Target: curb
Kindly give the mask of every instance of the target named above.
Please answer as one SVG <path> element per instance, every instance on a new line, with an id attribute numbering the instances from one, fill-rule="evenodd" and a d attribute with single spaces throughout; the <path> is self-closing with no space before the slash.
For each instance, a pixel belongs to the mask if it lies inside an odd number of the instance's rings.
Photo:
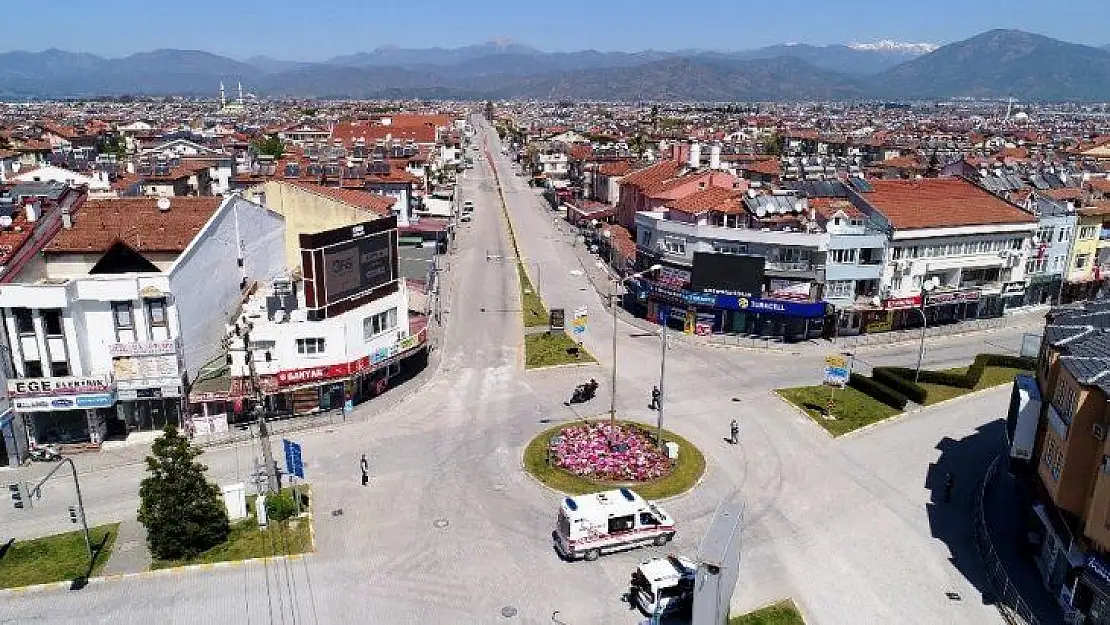
<path id="1" fill-rule="evenodd" d="M 567 369 L 588 367 L 595 366 L 600 366 L 600 362 L 596 361 L 590 362 L 579 362 L 551 365 L 540 367 L 533 367 L 529 368 L 526 365 L 524 370 L 526 373 L 531 372 L 538 372 L 556 369 Z"/>
<path id="2" fill-rule="evenodd" d="M 285 561 L 297 561 L 316 554 L 314 552 L 307 553 L 264 557 L 175 567 L 125 574 L 121 574 L 93 577 L 87 580 L 88 585 L 107 583 L 127 579 L 146 579 L 169 576 L 187 573 L 239 567 L 249 565 L 266 564 Z M 62 581 L 36 585 L 0 589 L 0 597 L 57 590 L 67 590 L 72 588 L 73 581 Z"/>

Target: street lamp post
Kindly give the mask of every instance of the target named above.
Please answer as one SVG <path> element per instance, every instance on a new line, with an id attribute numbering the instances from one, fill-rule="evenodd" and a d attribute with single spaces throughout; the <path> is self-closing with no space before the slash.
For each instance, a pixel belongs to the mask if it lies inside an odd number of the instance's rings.
<path id="1" fill-rule="evenodd" d="M 615 407 L 617 372 L 617 308 L 614 297 L 614 286 L 619 281 L 638 278 L 647 273 L 658 271 L 663 266 L 656 264 L 645 270 L 631 275 L 625 278 L 621 278 L 611 277 L 607 280 L 609 284 L 609 303 L 611 308 L 613 325 L 612 340 L 612 360 L 610 418 L 611 425 L 615 424 Z M 660 425 L 662 418 L 660 409 Z"/>
<path id="2" fill-rule="evenodd" d="M 922 281 L 921 300 L 919 308 L 915 309 L 921 314 L 923 325 L 920 340 L 919 352 L 915 374 L 914 382 L 918 383 L 925 350 L 925 342 L 927 327 L 927 317 L 925 312 L 925 308 L 927 293 L 931 291 L 939 285 L 939 279 L 935 277 Z"/>

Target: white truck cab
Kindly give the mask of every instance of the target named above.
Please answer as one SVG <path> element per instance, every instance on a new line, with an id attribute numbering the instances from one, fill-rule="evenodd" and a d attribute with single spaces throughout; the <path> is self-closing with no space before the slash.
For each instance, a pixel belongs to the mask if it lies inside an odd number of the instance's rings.
<path id="1" fill-rule="evenodd" d="M 694 584 L 697 566 L 693 561 L 673 555 L 666 558 L 653 559 L 642 563 L 631 576 L 629 600 L 647 616 L 661 615 L 679 612 L 692 606 Z"/>
<path id="2" fill-rule="evenodd" d="M 593 561 L 603 554 L 652 544 L 658 546 L 664 545 L 672 539 L 675 533 L 675 522 L 663 508 L 643 498 L 626 487 L 615 490 L 564 498 L 560 504 L 555 535 L 555 547 L 562 556 L 571 560 L 582 559 Z"/>

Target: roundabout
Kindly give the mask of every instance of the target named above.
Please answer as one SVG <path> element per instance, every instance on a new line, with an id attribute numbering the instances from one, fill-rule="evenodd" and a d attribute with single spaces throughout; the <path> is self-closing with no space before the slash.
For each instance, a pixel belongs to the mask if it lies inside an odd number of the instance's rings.
<path id="1" fill-rule="evenodd" d="M 547 487 L 566 494 L 577 495 L 619 487 L 633 488 L 643 498 L 657 500 L 677 496 L 690 490 L 698 483 L 705 471 L 706 461 L 701 451 L 687 440 L 667 430 L 663 431 L 663 446 L 656 446 L 654 429 L 635 421 L 619 420 L 612 423 L 605 417 L 564 423 L 541 432 L 528 443 L 523 453 L 523 468 L 533 477 Z"/>

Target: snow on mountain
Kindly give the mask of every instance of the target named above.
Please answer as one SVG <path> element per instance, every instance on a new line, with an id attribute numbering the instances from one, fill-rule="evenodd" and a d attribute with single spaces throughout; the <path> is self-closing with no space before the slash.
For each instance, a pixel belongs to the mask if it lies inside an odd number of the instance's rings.
<path id="1" fill-rule="evenodd" d="M 937 49 L 939 45 L 931 43 L 923 43 L 901 42 L 888 39 L 885 39 L 874 42 L 855 42 L 848 44 L 848 47 L 858 50 L 884 51 L 923 54 L 931 52 Z"/>

